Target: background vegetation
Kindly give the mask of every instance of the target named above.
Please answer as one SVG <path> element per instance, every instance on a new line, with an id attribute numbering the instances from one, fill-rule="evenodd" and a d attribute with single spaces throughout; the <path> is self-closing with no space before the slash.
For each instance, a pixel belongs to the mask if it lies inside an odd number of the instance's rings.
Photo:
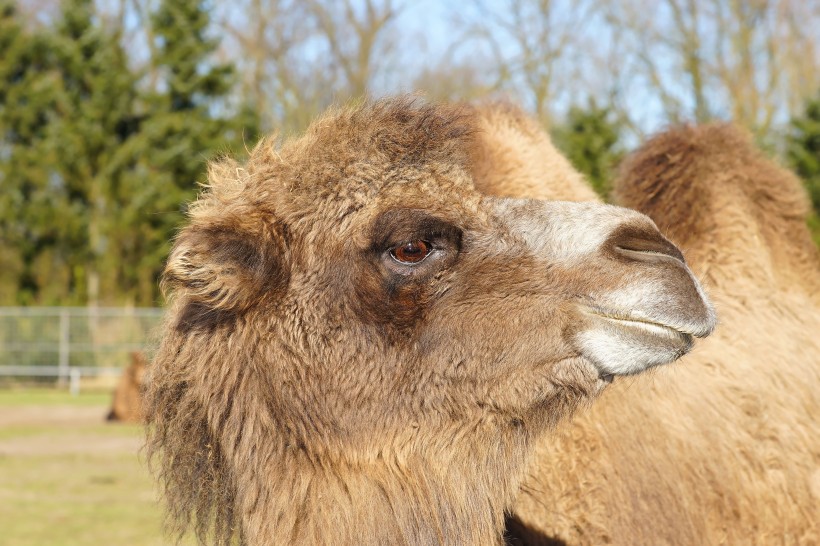
<path id="1" fill-rule="evenodd" d="M 553 134 L 557 142 L 604 196 L 617 161 L 647 135 L 673 122 L 731 120 L 748 128 L 764 147 L 793 167 L 805 179 L 816 212 L 820 205 L 820 3 L 801 0 L 659 0 L 650 11 L 643 0 L 603 2 L 591 0 L 472 0 L 447 4 L 426 0 L 237 0 L 217 3 L 198 0 L 0 0 L 0 305 L 160 304 L 156 280 L 187 202 L 194 198 L 208 158 L 222 152 L 242 153 L 263 132 L 296 133 L 329 104 L 372 95 L 419 90 L 431 98 L 452 100 L 504 95 L 526 106 Z M 820 235 L 817 216 L 809 220 Z"/>

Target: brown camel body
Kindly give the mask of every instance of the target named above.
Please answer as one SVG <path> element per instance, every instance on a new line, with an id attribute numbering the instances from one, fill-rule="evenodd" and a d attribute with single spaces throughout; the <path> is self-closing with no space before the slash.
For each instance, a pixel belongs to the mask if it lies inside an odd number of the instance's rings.
<path id="1" fill-rule="evenodd" d="M 602 205 L 493 198 L 476 191 L 490 171 L 480 166 L 473 151 L 493 135 L 489 111 L 515 128 L 514 112 L 422 105 L 403 98 L 331 112 L 314 123 L 304 137 L 286 142 L 281 149 L 261 142 L 243 167 L 227 159 L 211 166 L 208 189 L 190 209 L 190 224 L 179 234 L 164 274 L 164 285 L 173 292 L 164 337 L 150 371 L 147 406 L 150 453 L 163 484 L 172 522 L 179 531 L 193 526 L 202 540 L 228 544 L 236 535 L 246 544 L 500 544 L 505 513 L 512 505 L 537 440 L 619 375 L 632 374 L 675 360 L 715 326 L 714 312 L 679 254 L 647 217 L 630 210 Z"/>
<path id="2" fill-rule="evenodd" d="M 648 214 L 671 240 L 680 245 L 692 269 L 703 278 L 721 321 L 717 332 L 682 363 L 640 377 L 619 380 L 588 410 L 539 445 L 534 465 L 523 486 L 509 530 L 524 544 L 726 544 L 820 544 L 820 270 L 817 253 L 804 223 L 808 205 L 800 181 L 755 150 L 748 135 L 724 125 L 677 129 L 652 139 L 626 161 L 615 189 L 618 202 Z"/>
<path id="3" fill-rule="evenodd" d="M 129 365 L 123 372 L 119 379 L 113 394 L 112 407 L 106 419 L 110 421 L 118 421 L 134 423 L 142 422 L 144 418 L 143 402 L 143 395 L 142 391 L 146 369 L 146 357 L 142 352 L 136 351 L 131 354 L 131 361 Z"/>

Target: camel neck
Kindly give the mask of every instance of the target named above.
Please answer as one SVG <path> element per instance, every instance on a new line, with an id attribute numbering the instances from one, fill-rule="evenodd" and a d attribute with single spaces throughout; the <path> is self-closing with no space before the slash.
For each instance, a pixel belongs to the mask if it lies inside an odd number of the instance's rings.
<path id="1" fill-rule="evenodd" d="M 239 469 L 238 492 L 245 540 L 249 545 L 266 544 L 322 544 L 332 540 L 333 544 L 502 544 L 504 511 L 511 506 L 524 464 L 510 466 L 511 459 L 496 458 L 484 457 L 482 461 L 465 457 L 462 464 L 455 461 L 433 461 L 418 457 L 381 459 L 355 464 L 332 464 L 325 456 L 321 463 L 314 464 L 299 456 L 292 456 L 283 461 L 272 461 L 268 469 L 259 469 L 273 479 L 262 479 L 250 469 Z"/>

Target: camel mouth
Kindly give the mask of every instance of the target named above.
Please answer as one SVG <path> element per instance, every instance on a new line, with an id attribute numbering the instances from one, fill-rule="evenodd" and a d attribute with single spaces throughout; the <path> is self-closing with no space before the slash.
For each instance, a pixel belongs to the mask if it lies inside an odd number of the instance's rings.
<path id="1" fill-rule="evenodd" d="M 682 336 L 687 339 L 708 337 L 712 332 L 714 328 L 713 324 L 703 325 L 692 325 L 688 326 L 680 324 L 675 325 L 665 321 L 637 316 L 629 312 L 624 312 L 595 305 L 586 307 L 582 310 L 588 314 L 607 321 L 627 327 L 642 329 L 650 333 L 675 337 Z"/>
<path id="2" fill-rule="evenodd" d="M 696 334 L 681 329 L 664 323 L 635 318 L 626 318 L 617 315 L 595 311 L 590 311 L 591 314 L 620 326 L 644 331 L 649 334 L 688 342 L 692 343 Z"/>
<path id="3" fill-rule="evenodd" d="M 578 334 L 577 340 L 581 352 L 597 367 L 601 380 L 611 380 L 611 376 L 633 375 L 654 367 L 675 361 L 691 351 L 694 346 L 694 339 L 698 335 L 667 323 L 636 317 L 626 317 L 621 313 L 606 310 L 586 308 L 584 311 L 591 320 L 590 326 Z"/>

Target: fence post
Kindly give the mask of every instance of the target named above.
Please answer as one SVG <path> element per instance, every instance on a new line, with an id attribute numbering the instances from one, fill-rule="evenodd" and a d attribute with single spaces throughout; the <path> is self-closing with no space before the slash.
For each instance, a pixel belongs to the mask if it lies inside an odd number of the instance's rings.
<path id="1" fill-rule="evenodd" d="M 69 376 L 70 334 L 70 316 L 67 309 L 61 309 L 60 314 L 60 333 L 59 344 L 58 367 L 58 386 L 64 387 Z"/>
<path id="2" fill-rule="evenodd" d="M 81 370 L 75 367 L 70 369 L 70 384 L 69 388 L 71 396 L 77 396 L 80 392 L 81 374 Z"/>

